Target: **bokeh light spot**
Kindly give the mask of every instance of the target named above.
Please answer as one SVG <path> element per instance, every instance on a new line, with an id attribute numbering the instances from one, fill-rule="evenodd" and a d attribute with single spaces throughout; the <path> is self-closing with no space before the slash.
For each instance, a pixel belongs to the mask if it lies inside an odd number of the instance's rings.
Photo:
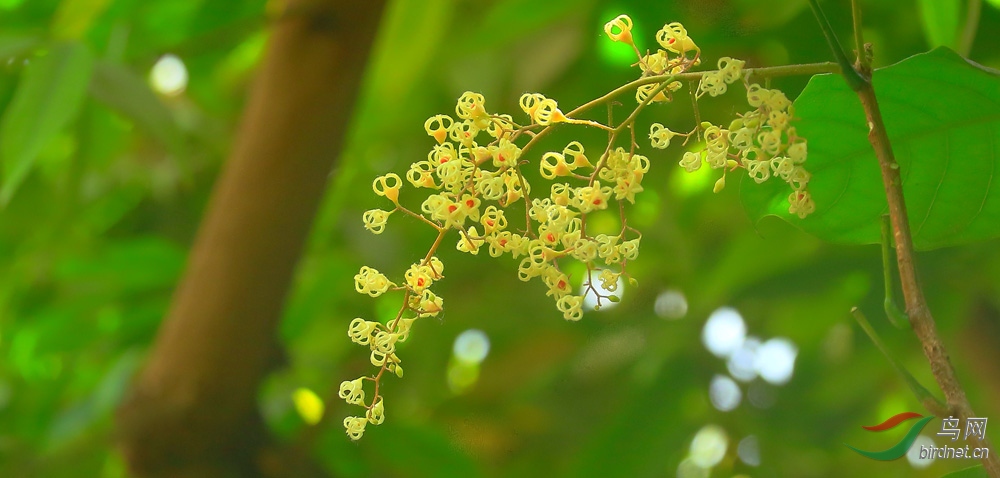
<path id="1" fill-rule="evenodd" d="M 757 349 L 754 364 L 757 373 L 767 382 L 777 385 L 781 385 L 788 382 L 793 374 L 794 364 L 797 354 L 797 348 L 790 340 L 783 338 L 774 338 L 765 342 Z"/>
<path id="2" fill-rule="evenodd" d="M 732 376 L 738 380 L 748 382 L 756 378 L 758 373 L 756 367 L 758 353 L 761 343 L 758 338 L 752 336 L 746 338 L 738 349 L 731 354 L 727 363 L 727 369 Z"/>
<path id="3" fill-rule="evenodd" d="M 186 89 L 188 82 L 188 72 L 186 67 L 180 58 L 172 54 L 165 54 L 154 65 L 150 74 L 150 83 L 155 91 L 166 96 L 176 96 L 182 93 Z"/>
<path id="4" fill-rule="evenodd" d="M 708 350 L 715 355 L 721 357 L 728 357 L 741 347 L 745 339 L 746 333 L 746 326 L 739 312 L 732 308 L 722 307 L 713 312 L 708 319 L 704 327 L 702 336 L 703 342 Z"/>
<path id="5" fill-rule="evenodd" d="M 716 180 L 715 171 L 708 167 L 702 167 L 696 171 L 690 173 L 678 168 L 673 171 L 669 179 L 670 186 L 669 190 L 675 193 L 678 197 L 685 198 L 709 191 L 711 190 Z M 690 151 L 696 152 L 704 149 L 704 144 L 696 148 L 689 148 Z M 670 158 L 675 163 L 681 159 L 681 155 L 679 154 Z"/>
<path id="6" fill-rule="evenodd" d="M 759 441 L 755 435 L 749 435 L 740 441 L 737 447 L 737 453 L 741 461 L 747 465 L 756 467 L 760 465 L 760 454 Z"/>
<path id="7" fill-rule="evenodd" d="M 685 296 L 681 291 L 674 289 L 669 289 L 658 295 L 654 304 L 654 310 L 657 316 L 666 319 L 678 319 L 682 318 L 687 314 L 688 308 L 688 304 Z"/>
<path id="8" fill-rule="evenodd" d="M 706 425 L 699 430 L 692 441 L 690 452 L 690 457 L 693 462 L 700 467 L 705 468 L 709 468 L 713 467 L 719 463 L 725 455 L 728 445 L 728 438 L 724 429 L 716 425 Z"/>
<path id="9" fill-rule="evenodd" d="M 460 361 L 469 364 L 479 364 L 487 357 L 490 347 L 489 339 L 486 333 L 477 329 L 468 329 L 460 334 L 455 340 L 453 347 L 453 353 L 455 358 Z"/>
<path id="10" fill-rule="evenodd" d="M 715 375 L 711 381 L 709 387 L 709 394 L 711 402 L 715 408 L 721 411 L 726 412 L 733 410 L 740 404 L 742 397 L 741 391 L 737 383 L 727 376 L 721 375 Z"/>
<path id="11" fill-rule="evenodd" d="M 315 425 L 321 421 L 324 411 L 324 403 L 320 397 L 314 392 L 307 388 L 297 388 L 292 395 L 292 399 L 297 412 L 304 422 L 310 425 Z"/>
<path id="12" fill-rule="evenodd" d="M 710 474 L 710 469 L 699 466 L 690 458 L 686 458 L 678 465 L 677 474 L 677 478 L 709 478 Z"/>

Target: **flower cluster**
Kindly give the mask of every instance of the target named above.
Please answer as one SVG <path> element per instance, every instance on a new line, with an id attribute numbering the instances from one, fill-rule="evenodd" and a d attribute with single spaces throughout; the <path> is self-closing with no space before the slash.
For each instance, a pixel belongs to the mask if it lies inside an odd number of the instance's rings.
<path id="1" fill-rule="evenodd" d="M 746 82 L 743 69 L 745 62 L 724 56 L 717 62 L 718 70 L 701 73 L 695 99 L 707 94 L 714 97 L 724 94 L 733 83 L 743 80 L 749 105 L 755 109 L 745 113 L 726 128 L 705 122 L 688 134 L 674 132 L 658 123 L 651 124 L 649 136 L 651 146 L 658 149 L 666 149 L 674 137 L 680 135 L 688 137 L 697 132 L 705 141 L 705 150 L 686 152 L 679 163 L 687 172 L 695 172 L 706 162 L 711 168 L 724 170 L 713 191 L 718 192 L 725 187 L 726 172 L 743 167 L 753 180 L 760 183 L 775 175 L 789 184 L 793 191 L 789 197 L 789 212 L 803 218 L 816 210 L 807 187 L 811 174 L 802 166 L 806 159 L 806 142 L 790 124 L 794 114 L 792 104 L 782 92 Z M 640 79 L 650 76 L 663 77 L 662 81 L 637 86 L 636 98 L 640 103 L 670 101 L 670 94 L 682 88 L 682 84 L 673 77 L 700 63 L 700 50 L 680 23 L 669 23 L 657 32 L 656 39 L 661 47 L 656 53 L 641 55 L 631 35 L 632 20 L 623 14 L 605 25 L 605 31 L 611 39 L 631 44 L 639 59 L 637 64 L 642 72 Z"/>
<path id="2" fill-rule="evenodd" d="M 372 187 L 376 195 L 389 199 L 395 206 L 392 210 L 372 209 L 362 214 L 365 228 L 375 234 L 382 233 L 390 216 L 399 211 L 434 228 L 439 235 L 424 261 L 411 265 L 398 285 L 376 270 L 365 265 L 355 277 L 355 291 L 375 297 L 391 291 L 403 291 L 404 301 L 396 318 L 388 324 L 356 318 L 349 326 L 348 335 L 354 343 L 370 348 L 370 362 L 379 369 L 378 374 L 341 383 L 340 398 L 367 409 L 364 417 L 348 417 L 343 423 L 351 439 L 360 439 L 367 424 L 380 424 L 384 418 L 383 398 L 378 392 L 384 371 L 402 375 L 401 361 L 396 353 L 395 344 L 405 341 L 415 320 L 440 313 L 444 302 L 428 289 L 442 277 L 443 264 L 434 254 L 446 232 L 458 231 L 456 250 L 474 255 L 485 249 L 492 258 L 508 255 L 518 261 L 517 276 L 525 282 L 538 277 L 566 320 L 579 320 L 583 314 L 583 294 L 574 294 L 571 276 L 564 271 L 565 261 L 576 260 L 586 265 L 586 278 L 580 278 L 599 299 L 616 300 L 614 296 L 601 295 L 591 284 L 602 283 L 607 291 L 614 291 L 621 276 L 628 277 L 626 263 L 637 258 L 641 234 L 627 225 L 623 212 L 619 234 L 587 234 L 587 214 L 607 209 L 615 202 L 633 203 L 651 162 L 631 149 L 607 147 L 593 162 L 582 143 L 573 140 L 560 150 L 537 155 L 540 176 L 551 182 L 548 196 L 530 198 L 532 190 L 521 169 L 524 154 L 542 130 L 563 122 L 615 129 L 589 120 L 574 120 L 561 111 L 556 101 L 536 93 L 524 94 L 519 103 L 529 122 L 522 127 L 509 115 L 488 113 L 483 95 L 467 91 L 458 100 L 454 116 L 442 114 L 429 118 L 423 127 L 435 142 L 425 159 L 413 162 L 404 177 L 413 188 L 430 190 L 416 211 L 399 204 L 403 181 L 393 173 L 376 178 Z M 526 213 L 523 227 L 513 228 L 507 216 L 508 206 L 523 201 Z M 366 402 L 363 386 L 366 380 L 374 382 L 374 396 Z"/>
<path id="3" fill-rule="evenodd" d="M 635 44 L 631 33 L 632 21 L 627 15 L 621 15 L 605 25 L 605 32 L 611 40 L 630 44 L 639 58 L 638 65 L 645 76 L 680 74 L 700 64 L 700 49 L 690 37 L 682 24 L 675 22 L 664 25 L 656 34 L 656 40 L 661 48 L 654 53 L 641 54 Z M 672 93 L 681 89 L 683 85 L 680 81 L 668 81 L 663 84 L 650 83 L 639 86 L 636 91 L 636 101 L 642 103 L 652 96 L 650 102 L 670 102 Z"/>
<path id="4" fill-rule="evenodd" d="M 723 175 L 716 183 L 715 192 L 725 187 L 725 171 L 744 168 L 750 177 L 759 184 L 775 176 L 789 184 L 793 191 L 789 197 L 789 212 L 803 218 L 815 211 L 815 205 L 807 188 L 811 175 L 802 164 L 806 161 L 807 148 L 805 139 L 797 135 L 795 128 L 790 125 L 794 113 L 792 104 L 780 90 L 764 88 L 757 84 L 747 84 L 746 88 L 748 104 L 755 109 L 741 115 L 726 128 L 706 122 L 700 125 L 707 148 L 698 152 L 686 151 L 679 163 L 687 172 L 697 171 L 706 162 L 712 169 L 723 169 Z M 736 81 L 740 76 L 741 61 L 724 58 L 719 61 L 720 70 L 704 76 L 698 90 L 713 96 L 726 92 L 726 85 Z M 653 147 L 666 147 L 669 141 L 663 139 L 671 134 L 668 129 L 654 123 L 650 131 L 650 139 Z"/>
<path id="5" fill-rule="evenodd" d="M 456 250 L 477 256 L 484 249 L 492 258 L 508 255 L 517 262 L 517 277 L 524 282 L 537 278 L 566 320 L 577 321 L 583 316 L 583 295 L 594 294 L 599 308 L 602 300 L 618 301 L 594 287 L 598 280 L 604 291 L 614 292 L 623 276 L 634 284 L 626 265 L 637 258 L 642 234 L 628 225 L 624 205 L 634 203 L 651 161 L 637 152 L 635 116 L 650 103 L 667 101 L 684 85 L 673 78 L 700 64 L 700 50 L 680 23 L 667 23 L 655 36 L 662 49 L 642 55 L 634 43 L 631 19 L 623 14 L 604 26 L 609 38 L 632 45 L 642 74 L 635 84 L 638 105 L 626 119 L 615 125 L 578 117 L 593 105 L 611 102 L 621 88 L 566 113 L 555 100 L 538 93 L 525 93 L 518 102 L 528 121 L 522 126 L 510 115 L 489 112 L 483 95 L 467 91 L 458 99 L 454 115 L 440 114 L 427 119 L 423 128 L 435 142 L 425 158 L 412 163 L 402 179 L 392 172 L 374 179 L 373 193 L 392 202 L 392 210 L 372 209 L 362 215 L 364 227 L 375 235 L 383 232 L 390 217 L 398 212 L 432 228 L 439 234 L 424 258 L 406 269 L 397 283 L 372 267 L 364 266 L 354 278 L 356 292 L 374 297 L 393 292 L 403 295 L 397 316 L 386 323 L 356 318 L 349 324 L 348 335 L 355 344 L 368 347 L 376 374 L 342 382 L 339 395 L 344 401 L 365 408 L 365 416 L 347 417 L 343 422 L 350 439 L 360 439 L 368 424 L 378 425 L 384 421 L 384 400 L 379 391 L 385 371 L 402 376 L 403 370 L 395 345 L 406 341 L 415 321 L 441 313 L 444 301 L 429 289 L 443 277 L 444 265 L 435 254 L 448 232 L 457 231 Z M 791 211 L 803 216 L 815 209 L 806 189 L 810 174 L 802 168 L 806 153 L 805 142 L 789 124 L 793 113 L 791 104 L 781 92 L 746 84 L 750 110 L 725 129 L 705 122 L 688 133 L 677 133 L 655 122 L 648 134 L 653 148 L 665 149 L 676 136 L 705 138 L 706 150 L 686 153 L 679 164 L 690 172 L 705 164 L 725 171 L 715 190 L 724 186 L 725 172 L 743 167 L 758 183 L 776 175 L 793 186 Z M 571 141 L 559 150 L 538 153 L 532 149 L 540 138 L 561 124 L 598 128 L 608 132 L 608 141 L 593 154 L 580 141 Z M 717 71 L 703 72 L 696 96 L 725 94 L 728 86 L 744 78 L 743 61 L 723 57 Z M 587 232 L 588 215 L 609 209 L 618 211 L 621 226 L 615 234 Z M 539 175 L 546 181 L 547 193 L 535 194 L 521 167 L 537 160 Z M 404 184 L 427 191 L 416 208 L 404 207 L 399 196 Z M 523 204 L 524 222 L 515 225 L 508 208 L 517 203 Z M 570 260 L 583 264 L 584 277 L 572 278 Z M 574 293 L 571 283 L 579 279 L 586 293 Z M 366 381 L 374 388 L 370 401 L 365 398 Z"/>
<path id="6" fill-rule="evenodd" d="M 577 260 L 586 264 L 588 277 L 595 274 L 608 291 L 615 289 L 619 276 L 626 275 L 626 263 L 638 256 L 639 234 L 623 222 L 619 235 L 586 234 L 586 214 L 608 208 L 612 200 L 633 203 L 650 164 L 647 158 L 624 149 L 608 146 L 595 165 L 580 142 L 572 141 L 559 151 L 544 152 L 538 161 L 541 178 L 552 181 L 548 197 L 530 198 L 531 187 L 522 174 L 523 155 L 540 129 L 561 123 L 599 125 L 589 120 L 573 120 L 560 110 L 556 101 L 536 93 L 524 94 L 519 103 L 530 122 L 524 126 L 516 124 L 511 116 L 487 112 L 484 96 L 468 91 L 457 102 L 454 116 L 442 114 L 428 118 L 423 127 L 435 142 L 425 159 L 412 163 L 404 178 L 413 188 L 430 190 L 416 211 L 400 204 L 401 177 L 391 173 L 375 178 L 372 187 L 376 195 L 389 199 L 395 207 L 391 210 L 373 209 L 362 214 L 365 228 L 376 235 L 383 232 L 391 215 L 399 211 L 434 228 L 439 236 L 424 260 L 409 266 L 398 285 L 377 270 L 364 265 L 355 277 L 355 291 L 374 297 L 393 291 L 403 292 L 403 303 L 395 319 L 386 324 L 357 317 L 349 325 L 348 334 L 353 342 L 370 348 L 370 361 L 379 372 L 341 383 L 340 398 L 366 409 L 365 416 L 345 418 L 344 425 L 350 439 L 359 440 L 368 424 L 380 424 L 384 419 L 384 400 L 380 393 L 381 378 L 386 371 L 401 376 L 403 371 L 395 344 L 405 342 L 416 319 L 437 315 L 443 309 L 443 301 L 429 287 L 443 277 L 444 265 L 434 254 L 446 232 L 458 230 L 457 250 L 475 255 L 485 248 L 493 258 L 508 254 L 519 262 L 516 273 L 521 280 L 541 279 L 556 307 L 568 321 L 581 319 L 583 297 L 572 293 L 571 278 L 560 268 L 560 261 Z M 523 200 L 526 211 L 524 227 L 513 231 L 506 214 L 508 206 Z M 366 402 L 364 386 L 366 380 L 374 383 L 374 396 Z M 596 263 L 617 268 L 596 272 Z"/>
<path id="7" fill-rule="evenodd" d="M 436 316 L 443 308 L 443 300 L 435 295 L 429 288 L 435 280 L 443 278 L 444 264 L 436 257 L 431 256 L 426 260 L 413 265 L 404 273 L 405 285 L 399 286 L 390 282 L 386 276 L 371 267 L 363 266 L 354 277 L 356 291 L 375 298 L 391 290 L 400 290 L 404 292 L 404 304 L 395 319 L 386 324 L 355 317 L 348 327 L 348 335 L 353 343 L 370 348 L 370 362 L 380 370 L 374 377 L 363 376 L 356 379 L 341 382 L 339 396 L 349 404 L 358 405 L 366 409 L 365 417 L 345 417 L 344 425 L 350 438 L 354 440 L 360 439 L 369 423 L 377 426 L 384 421 L 384 399 L 379 393 L 380 379 L 386 370 L 402 378 L 403 372 L 400 359 L 396 353 L 396 344 L 406 342 L 413 324 L 419 318 Z M 369 405 L 365 399 L 364 383 L 367 379 L 375 384 L 374 395 Z"/>

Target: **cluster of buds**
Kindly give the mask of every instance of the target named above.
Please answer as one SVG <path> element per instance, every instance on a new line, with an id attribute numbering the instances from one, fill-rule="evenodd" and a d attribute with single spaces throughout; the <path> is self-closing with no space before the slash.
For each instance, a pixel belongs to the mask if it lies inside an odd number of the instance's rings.
<path id="1" fill-rule="evenodd" d="M 363 376 L 356 379 L 342 382 L 338 395 L 348 403 L 366 408 L 365 417 L 346 417 L 344 423 L 348 436 L 353 440 L 361 439 L 367 424 L 379 425 L 384 421 L 384 409 L 383 398 L 379 391 L 381 377 L 387 371 L 400 377 L 404 375 L 400 359 L 396 353 L 396 344 L 406 342 L 413 324 L 417 319 L 437 316 L 443 309 L 443 300 L 429 289 L 435 280 L 443 278 L 444 264 L 436 257 L 432 256 L 425 261 L 413 265 L 404 273 L 405 285 L 398 286 L 377 270 L 364 265 L 354 277 L 356 292 L 377 297 L 389 291 L 403 291 L 405 299 L 402 307 L 395 319 L 386 324 L 355 317 L 348 327 L 348 335 L 353 343 L 370 348 L 370 363 L 380 370 L 372 377 Z M 375 384 L 374 395 L 370 403 L 365 401 L 364 381 L 371 381 Z"/>
<path id="2" fill-rule="evenodd" d="M 608 208 L 612 201 L 634 202 L 635 193 L 642 191 L 641 181 L 649 166 L 648 158 L 619 148 L 606 150 L 595 167 L 581 142 L 572 141 L 561 150 L 542 153 L 538 163 L 541 177 L 552 182 L 548 197 L 529 198 L 532 190 L 520 169 L 523 151 L 517 140 L 531 138 L 533 129 L 574 121 L 561 111 L 554 100 L 537 93 L 524 94 L 518 103 L 531 122 L 524 126 L 515 124 L 511 116 L 487 113 L 483 96 L 469 91 L 461 96 L 456 107 L 457 120 L 445 115 L 435 115 L 425 123 L 426 132 L 437 141 L 427 160 L 413 163 L 406 177 L 414 187 L 434 190 L 420 206 L 424 219 L 440 228 L 460 230 L 456 250 L 474 255 L 485 249 L 493 258 L 508 254 L 518 261 L 518 277 L 525 282 L 538 277 L 546 286 L 558 309 L 568 321 L 582 318 L 583 296 L 573 294 L 570 277 L 563 271 L 559 261 L 575 259 L 587 265 L 588 277 L 597 269 L 596 262 L 601 260 L 604 266 L 616 265 L 615 280 L 625 271 L 626 261 L 637 257 L 639 237 L 625 237 L 632 229 L 623 226 L 620 234 L 589 236 L 586 232 L 586 214 Z M 525 227 L 512 231 L 505 211 L 508 206 L 523 199 L 527 210 Z M 562 180 L 576 180 L 578 186 Z"/>
<path id="3" fill-rule="evenodd" d="M 718 70 L 701 73 L 695 99 L 707 94 L 713 97 L 726 93 L 730 85 L 742 80 L 747 92 L 747 101 L 754 110 L 745 113 L 725 128 L 704 122 L 687 134 L 674 132 L 658 123 L 651 124 L 649 136 L 652 148 L 666 149 L 677 134 L 689 137 L 696 133 L 705 140 L 705 150 L 686 152 L 679 163 L 687 172 L 695 172 L 706 162 L 711 168 L 723 170 L 723 174 L 716 182 L 714 191 L 719 192 L 725 187 L 726 173 L 739 168 L 744 168 L 753 180 L 760 183 L 773 176 L 779 177 L 790 185 L 793 191 L 789 197 L 789 212 L 803 218 L 816 210 L 807 187 L 811 174 L 802 166 L 806 159 L 806 142 L 791 125 L 794 113 L 792 104 L 782 92 L 746 82 L 743 69 L 745 62 L 724 56 L 717 62 Z M 669 23 L 656 33 L 656 41 L 663 48 L 654 53 L 640 54 L 631 33 L 632 21 L 627 15 L 621 15 L 605 25 L 605 31 L 611 39 L 631 45 L 639 59 L 637 64 L 642 72 L 640 78 L 652 76 L 663 77 L 662 81 L 643 84 L 636 89 L 636 98 L 640 103 L 670 101 L 670 95 L 684 86 L 673 77 L 700 63 L 700 50 L 680 23 Z"/>
<path id="4" fill-rule="evenodd" d="M 362 214 L 365 228 L 376 235 L 383 232 L 390 216 L 398 211 L 433 228 L 439 234 L 423 259 L 407 268 L 398 284 L 367 265 L 355 276 L 355 291 L 373 297 L 400 292 L 403 301 L 395 318 L 386 323 L 356 318 L 349 324 L 348 335 L 353 342 L 370 349 L 370 361 L 378 373 L 342 382 L 339 397 L 366 410 L 365 415 L 343 420 L 349 438 L 359 440 L 368 424 L 381 424 L 385 417 L 380 381 L 386 371 L 402 376 L 403 370 L 395 345 L 407 340 L 415 320 L 440 314 L 444 302 L 429 289 L 443 277 L 444 264 L 434 255 L 448 232 L 458 231 L 457 251 L 477 255 L 484 248 L 492 258 L 508 255 L 518 262 L 517 277 L 524 282 L 538 277 L 566 321 L 581 319 L 585 294 L 594 294 L 599 308 L 602 300 L 617 301 L 617 296 L 600 294 L 615 291 L 623 277 L 634 283 L 625 266 L 637 258 L 641 234 L 626 223 L 625 203 L 633 204 L 651 164 L 647 157 L 637 153 L 634 118 L 648 103 L 668 101 L 684 85 L 673 78 L 700 64 L 700 50 L 680 23 L 668 23 L 655 35 L 661 49 L 642 55 L 634 43 L 631 18 L 621 15 L 604 26 L 609 38 L 632 45 L 642 72 L 636 88 L 637 108 L 618 126 L 572 117 L 585 107 L 564 114 L 555 100 L 536 93 L 523 94 L 518 103 L 529 121 L 521 126 L 509 115 L 488 112 L 483 95 L 467 91 L 458 99 L 454 115 L 438 114 L 426 120 L 423 128 L 435 142 L 425 159 L 411 163 L 404 179 L 414 188 L 429 190 L 417 209 L 409 209 L 399 202 L 404 180 L 392 173 L 376 178 L 372 186 L 376 195 L 387 198 L 394 206 L 392 210 L 372 209 Z M 790 101 L 780 92 L 746 84 L 748 101 L 755 110 L 745 113 L 726 129 L 704 122 L 689 133 L 676 133 L 655 122 L 648 134 L 653 148 L 665 149 L 676 135 L 705 137 L 705 151 L 686 153 L 680 163 L 687 171 L 695 171 L 705 163 L 724 172 L 715 189 L 724 187 L 725 173 L 743 167 L 757 183 L 777 175 L 793 187 L 791 212 L 804 216 L 815 209 L 806 189 L 810 174 L 802 168 L 806 152 L 805 142 L 789 124 L 793 113 Z M 589 155 L 583 144 L 573 140 L 559 151 L 529 152 L 539 137 L 561 123 L 601 128 L 609 132 L 609 140 L 598 155 Z M 744 78 L 742 61 L 723 57 L 717 71 L 703 72 L 696 96 L 725 94 L 728 86 Z M 622 224 L 616 235 L 587 233 L 587 215 L 608 209 L 614 201 Z M 536 157 L 540 176 L 549 182 L 547 194 L 532 196 L 532 188 L 520 168 Z M 568 261 L 580 262 L 586 270 L 581 293 L 574 293 Z M 507 214 L 509 206 L 521 202 L 524 206 L 524 227 L 514 226 Z M 632 134 L 627 148 L 616 146 L 616 139 L 623 130 Z M 372 382 L 374 392 L 371 400 L 365 400 L 365 382 Z M 602 98 L 609 102 L 614 92 Z"/>
<path id="5" fill-rule="evenodd" d="M 642 76 L 674 75 L 686 72 L 691 68 L 700 64 L 700 49 L 689 36 L 684 26 L 677 22 L 666 24 L 656 33 L 656 40 L 660 47 L 655 53 L 641 54 L 634 41 L 631 31 L 633 24 L 631 18 L 626 15 L 621 15 L 604 25 L 605 32 L 611 40 L 628 44 L 632 47 L 639 59 L 637 64 L 642 71 Z M 681 89 L 683 85 L 680 81 L 669 81 L 662 85 L 651 83 L 639 86 L 636 91 L 636 100 L 640 103 L 644 102 L 651 96 L 650 102 L 669 102 L 672 98 L 671 94 Z"/>
<path id="6" fill-rule="evenodd" d="M 725 128 L 706 122 L 700 125 L 707 147 L 699 152 L 686 152 L 679 163 L 687 172 L 697 171 L 706 162 L 712 169 L 723 169 L 723 176 L 716 182 L 715 191 L 720 191 L 725 185 L 725 172 L 741 168 L 759 185 L 771 177 L 777 177 L 789 184 L 793 191 L 789 197 L 789 212 L 803 218 L 815 211 L 815 205 L 807 188 L 811 175 L 803 165 L 806 160 L 807 148 L 805 139 L 797 135 L 795 128 L 790 125 L 794 111 L 791 101 L 779 90 L 764 88 L 757 84 L 746 84 L 747 100 L 753 109 L 741 115 Z M 714 74 L 704 76 L 698 90 L 713 96 L 724 93 L 727 85 L 740 77 L 738 70 L 743 66 L 741 61 L 724 58 L 720 61 L 720 70 Z M 649 136 L 654 147 L 665 147 L 664 137 L 671 133 L 661 125 L 653 124 Z"/>
<path id="7" fill-rule="evenodd" d="M 417 211 L 400 205 L 401 178 L 392 173 L 376 178 L 372 187 L 376 195 L 389 199 L 395 207 L 391 210 L 373 209 L 363 213 L 364 227 L 374 234 L 382 233 L 390 216 L 399 211 L 434 228 L 440 234 L 425 259 L 406 270 L 399 286 L 371 267 L 364 266 L 355 277 L 355 291 L 374 297 L 397 290 L 405 295 L 397 318 L 385 324 L 356 317 L 347 330 L 352 341 L 370 349 L 370 360 L 378 373 L 341 383 L 340 398 L 366 409 L 365 417 L 346 417 L 344 424 L 350 439 L 359 440 L 368 424 L 380 424 L 384 418 L 384 405 L 379 389 L 385 371 L 402 376 L 401 360 L 396 353 L 396 344 L 406 340 L 413 324 L 419 318 L 438 315 L 444 302 L 428 288 L 443 276 L 443 264 L 434 254 L 446 232 L 458 230 L 457 250 L 475 255 L 485 248 L 493 258 L 508 254 L 519 261 L 516 274 L 523 281 L 539 278 L 565 320 L 579 320 L 583 313 L 583 294 L 574 294 L 570 276 L 563 269 L 567 260 L 577 260 L 586 265 L 587 276 L 583 281 L 598 299 L 616 300 L 615 295 L 601 295 L 593 285 L 599 280 L 605 291 L 615 291 L 620 276 L 627 276 L 626 261 L 637 259 L 640 234 L 623 223 L 619 234 L 586 234 L 586 214 L 607 209 L 615 201 L 633 203 L 650 164 L 648 158 L 624 149 L 607 147 L 595 165 L 580 142 L 572 141 L 561 150 L 542 153 L 538 161 L 541 177 L 552 182 L 548 196 L 531 199 L 531 187 L 521 172 L 523 148 L 518 142 L 530 144 L 538 129 L 561 123 L 574 123 L 552 99 L 536 93 L 522 95 L 520 105 L 530 122 L 522 127 L 511 116 L 487 112 L 483 95 L 466 91 L 457 102 L 455 116 L 438 114 L 425 121 L 425 131 L 436 142 L 425 159 L 412 163 L 404 178 L 413 188 L 430 190 Z M 513 230 L 506 214 L 507 207 L 522 200 L 526 211 L 524 227 Z M 366 402 L 363 386 L 367 380 L 374 383 L 374 396 Z M 589 120 L 579 121 L 593 126 Z"/>

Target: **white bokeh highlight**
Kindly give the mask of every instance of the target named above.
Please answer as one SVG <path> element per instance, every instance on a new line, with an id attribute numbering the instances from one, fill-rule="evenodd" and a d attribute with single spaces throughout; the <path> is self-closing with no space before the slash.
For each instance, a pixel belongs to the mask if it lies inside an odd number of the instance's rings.
<path id="1" fill-rule="evenodd" d="M 713 312 L 708 319 L 703 329 L 702 339 L 704 344 L 709 351 L 718 357 L 727 358 L 741 347 L 746 337 L 746 325 L 741 315 L 735 309 L 728 307 L 722 307 Z"/>
<path id="2" fill-rule="evenodd" d="M 709 478 L 711 473 L 710 469 L 698 465 L 689 457 L 681 461 L 677 470 L 677 478 Z"/>
<path id="3" fill-rule="evenodd" d="M 783 385 L 791 379 L 794 369 L 794 365 L 797 354 L 797 348 L 790 340 L 783 338 L 773 338 L 763 343 L 757 348 L 754 363 L 754 368 L 761 378 L 774 385 Z"/>
<path id="4" fill-rule="evenodd" d="M 737 453 L 741 461 L 747 465 L 755 467 L 760 465 L 760 454 L 759 441 L 755 435 L 749 435 L 740 441 L 737 447 Z"/>
<path id="5" fill-rule="evenodd" d="M 166 96 L 176 96 L 184 92 L 188 83 L 188 72 L 186 66 L 180 58 L 172 54 L 164 54 L 154 65 L 150 73 L 150 84 L 155 91 Z"/>
<path id="6" fill-rule="evenodd" d="M 755 367 L 757 360 L 758 350 L 761 345 L 760 339 L 751 336 L 746 338 L 743 342 L 729 357 L 727 364 L 727 369 L 732 376 L 738 380 L 745 382 L 749 382 L 756 378 L 758 373 Z"/>
<path id="7" fill-rule="evenodd" d="M 711 381 L 709 387 L 709 394 L 710 400 L 714 407 L 720 411 L 727 412 L 732 410 L 738 407 L 742 399 L 742 393 L 737 383 L 729 377 L 722 375 L 715 375 Z"/>
<path id="8" fill-rule="evenodd" d="M 490 347 L 490 342 L 486 333 L 477 329 L 470 329 L 463 332 L 456 337 L 453 347 L 453 353 L 456 359 L 467 364 L 479 364 L 487 357 Z"/>
<path id="9" fill-rule="evenodd" d="M 692 441 L 690 451 L 689 457 L 694 464 L 702 468 L 711 468 L 718 464 L 725 455 L 728 445 L 728 438 L 724 429 L 719 426 L 710 424 L 703 427 L 699 430 Z"/>
<path id="10" fill-rule="evenodd" d="M 670 289 L 664 291 L 657 296 L 654 305 L 654 311 L 658 317 L 665 319 L 676 320 L 684 317 L 688 311 L 688 303 L 686 297 L 681 291 L 674 289 Z"/>

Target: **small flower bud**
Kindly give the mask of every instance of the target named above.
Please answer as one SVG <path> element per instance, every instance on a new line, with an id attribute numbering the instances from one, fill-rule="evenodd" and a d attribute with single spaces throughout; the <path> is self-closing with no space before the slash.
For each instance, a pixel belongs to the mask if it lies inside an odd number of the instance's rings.
<path id="1" fill-rule="evenodd" d="M 659 123 L 653 123 L 650 128 L 649 138 L 650 138 L 652 147 L 658 149 L 664 149 L 668 147 L 672 138 L 678 134 L 673 132 Z"/>
<path id="2" fill-rule="evenodd" d="M 363 435 L 365 427 L 368 422 L 366 418 L 350 416 L 352 417 L 346 417 L 343 423 L 346 429 L 346 432 L 352 441 L 358 441 Z"/>
<path id="3" fill-rule="evenodd" d="M 619 15 L 619 16 L 605 24 L 604 29 L 605 32 L 611 40 L 628 44 L 633 44 L 633 40 L 631 32 L 633 24 L 631 18 L 627 15 Z"/>
<path id="4" fill-rule="evenodd" d="M 723 190 L 725 186 L 725 175 L 724 175 L 718 179 L 715 184 L 713 188 L 713 193 L 717 193 Z"/>
<path id="5" fill-rule="evenodd" d="M 365 212 L 363 215 L 363 221 L 365 229 L 369 230 L 374 234 L 381 234 L 384 230 L 386 224 L 389 217 L 392 213 L 392 211 L 387 211 L 380 209 L 373 209 Z"/>
<path id="6" fill-rule="evenodd" d="M 398 203 L 398 193 L 402 183 L 398 175 L 390 173 L 383 176 L 380 176 L 374 180 L 372 188 L 377 195 L 387 197 L 394 203 Z"/>

